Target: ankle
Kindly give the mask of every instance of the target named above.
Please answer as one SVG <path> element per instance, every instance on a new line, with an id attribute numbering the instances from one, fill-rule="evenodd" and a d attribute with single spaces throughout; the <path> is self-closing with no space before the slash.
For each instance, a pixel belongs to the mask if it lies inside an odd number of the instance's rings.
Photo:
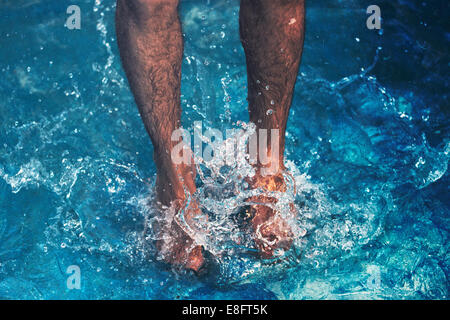
<path id="1" fill-rule="evenodd" d="M 278 172 L 277 174 L 271 175 L 261 175 L 257 173 L 253 179 L 252 184 L 254 188 L 261 188 L 267 191 L 279 191 L 284 192 L 286 189 L 286 183 L 283 176 L 282 172 Z"/>

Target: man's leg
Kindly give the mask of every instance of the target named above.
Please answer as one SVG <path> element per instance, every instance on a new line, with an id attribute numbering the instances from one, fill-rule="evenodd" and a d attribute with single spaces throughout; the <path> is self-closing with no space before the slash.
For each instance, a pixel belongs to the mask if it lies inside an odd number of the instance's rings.
<path id="1" fill-rule="evenodd" d="M 266 166 L 259 164 L 256 178 L 253 182 L 254 187 L 261 187 L 271 191 L 284 191 L 285 185 L 281 172 L 283 168 L 283 158 L 286 126 L 303 47 L 304 35 L 304 0 L 241 0 L 240 17 L 240 31 L 242 43 L 245 51 L 248 77 L 248 96 L 250 121 L 256 124 L 257 129 L 268 129 L 269 138 L 271 129 L 279 129 L 279 150 L 278 154 L 268 149 L 269 158 L 271 163 Z M 274 212 L 265 206 L 255 206 L 253 212 L 253 226 L 255 233 L 261 235 L 255 241 L 260 250 L 263 257 L 271 257 L 276 248 L 289 248 L 291 241 L 290 229 L 284 221 L 274 220 Z M 279 169 L 265 177 L 261 169 L 279 162 Z M 261 201 L 273 202 L 275 199 L 257 199 Z M 267 143 L 269 149 L 271 143 Z"/>
<path id="2" fill-rule="evenodd" d="M 156 184 L 157 200 L 166 206 L 170 206 L 174 201 L 184 202 L 185 196 L 183 184 L 191 194 L 195 191 L 195 184 L 194 179 L 195 171 L 191 165 L 181 164 L 177 165 L 172 162 L 171 155 L 172 148 L 177 142 L 170 141 L 173 131 L 179 128 L 181 115 L 180 102 L 181 69 L 183 49 L 183 44 L 180 20 L 178 16 L 178 0 L 117 0 L 116 27 L 117 37 L 122 63 L 137 105 L 147 131 L 152 141 L 154 149 L 154 158 L 157 168 L 157 180 Z M 200 246 L 195 246 L 190 238 L 174 223 L 171 231 L 174 239 L 156 244 L 165 255 L 164 259 L 172 263 L 184 265 L 188 268 L 196 270 L 203 264 L 203 258 Z"/>

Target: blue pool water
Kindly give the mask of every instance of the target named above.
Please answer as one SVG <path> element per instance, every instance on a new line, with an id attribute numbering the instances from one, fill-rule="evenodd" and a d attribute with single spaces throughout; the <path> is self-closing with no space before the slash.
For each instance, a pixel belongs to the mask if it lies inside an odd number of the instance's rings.
<path id="1" fill-rule="evenodd" d="M 155 169 L 152 159 L 152 148 L 134 103 L 121 67 L 115 40 L 113 0 L 6 0 L 0 6 L 0 299 L 418 299 L 448 299 L 450 267 L 449 242 L 449 175 L 447 170 L 450 153 L 448 88 L 450 27 L 445 13 L 450 9 L 446 1 L 379 0 L 383 20 L 381 32 L 366 29 L 366 9 L 370 2 L 362 0 L 317 0 L 307 2 L 307 28 L 304 52 L 288 126 L 286 154 L 290 170 L 298 183 L 294 201 L 301 211 L 296 223 L 296 241 L 287 261 L 274 265 L 266 263 L 245 252 L 221 252 L 215 268 L 202 278 L 174 273 L 144 250 L 141 239 L 145 217 L 151 213 L 146 201 L 152 197 Z M 201 119 L 207 126 L 226 129 L 238 120 L 247 121 L 245 60 L 238 33 L 238 0 L 186 0 L 180 9 L 185 37 L 182 88 L 183 124 L 187 127 Z M 82 29 L 75 32 L 64 28 L 66 9 L 72 3 L 81 7 Z M 69 290 L 66 269 L 72 265 L 80 266 L 81 289 Z"/>

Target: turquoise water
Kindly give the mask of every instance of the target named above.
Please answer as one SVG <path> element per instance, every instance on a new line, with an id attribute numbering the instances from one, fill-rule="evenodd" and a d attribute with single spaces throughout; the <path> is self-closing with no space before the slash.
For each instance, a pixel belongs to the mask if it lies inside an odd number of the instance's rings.
<path id="1" fill-rule="evenodd" d="M 449 250 L 449 176 L 447 170 L 450 150 L 448 117 L 449 23 L 444 14 L 450 7 L 445 1 L 379 1 L 383 18 L 382 31 L 368 30 L 366 24 L 368 1 L 310 1 L 307 5 L 307 23 L 305 47 L 288 126 L 286 154 L 290 171 L 297 183 L 295 202 L 302 212 L 295 222 L 296 242 L 284 263 L 272 264 L 259 260 L 245 250 L 218 250 L 215 267 L 204 277 L 177 274 L 158 261 L 151 250 L 143 248 L 141 237 L 146 217 L 152 213 L 146 202 L 153 196 L 152 185 L 155 179 L 151 145 L 131 96 L 120 63 L 114 33 L 114 0 L 75 1 L 81 8 L 82 28 L 76 32 L 63 28 L 69 1 L 50 1 L 15 0 L 1 2 L 0 8 L 0 298 L 15 299 L 428 299 L 448 299 L 450 261 Z M 187 128 L 200 119 L 207 126 L 223 129 L 234 127 L 236 121 L 247 121 L 245 60 L 238 36 L 238 0 L 182 1 L 181 12 L 185 37 L 182 88 L 183 123 Z M 81 289 L 68 290 L 66 269 L 72 265 L 80 266 Z M 229 200 L 223 191 L 213 199 L 205 192 L 201 201 L 218 216 L 221 203 Z M 216 250 L 224 243 L 210 242 Z M 228 241 L 226 231 L 219 240 Z"/>

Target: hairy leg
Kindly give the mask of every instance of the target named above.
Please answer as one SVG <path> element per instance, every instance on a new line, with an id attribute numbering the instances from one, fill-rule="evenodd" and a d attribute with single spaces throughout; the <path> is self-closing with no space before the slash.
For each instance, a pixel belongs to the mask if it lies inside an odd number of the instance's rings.
<path id="1" fill-rule="evenodd" d="M 158 202 L 169 207 L 174 201 L 182 203 L 185 198 L 184 185 L 191 194 L 195 191 L 194 175 L 195 171 L 190 165 L 182 164 L 175 165 L 171 159 L 171 151 L 176 142 L 171 141 L 172 132 L 180 127 L 181 108 L 180 104 L 181 68 L 183 49 L 183 44 L 180 20 L 178 16 L 178 0 L 117 0 L 116 30 L 119 49 L 123 66 L 131 89 L 146 129 L 152 141 L 154 149 L 154 158 L 157 168 L 157 176 L 156 189 Z M 200 247 L 194 245 L 191 239 L 174 223 L 170 228 L 171 236 L 177 238 L 169 243 L 158 242 L 160 250 L 166 252 L 165 260 L 196 270 L 202 265 L 203 259 Z"/>
<path id="2" fill-rule="evenodd" d="M 286 126 L 303 47 L 304 35 L 304 19 L 305 15 L 304 0 L 241 0 L 240 17 L 240 29 L 241 39 L 246 56 L 248 79 L 248 96 L 250 121 L 256 124 L 257 129 L 268 129 L 269 142 L 271 138 L 271 129 L 279 129 L 278 142 L 279 152 L 270 149 L 271 143 L 268 143 L 267 155 L 270 160 L 268 164 L 257 163 L 257 175 L 253 182 L 254 187 L 262 187 L 269 191 L 285 191 L 285 184 L 281 173 L 284 168 L 283 163 L 283 158 Z M 264 257 L 271 257 L 275 249 L 280 247 L 285 248 L 290 247 L 290 230 L 286 223 L 278 218 L 272 210 L 265 206 L 255 206 L 253 212 L 253 228 L 260 236 L 255 241 Z M 261 172 L 263 168 L 271 165 L 271 174 L 266 175 Z M 264 202 L 274 202 L 276 199 L 252 199 Z"/>

